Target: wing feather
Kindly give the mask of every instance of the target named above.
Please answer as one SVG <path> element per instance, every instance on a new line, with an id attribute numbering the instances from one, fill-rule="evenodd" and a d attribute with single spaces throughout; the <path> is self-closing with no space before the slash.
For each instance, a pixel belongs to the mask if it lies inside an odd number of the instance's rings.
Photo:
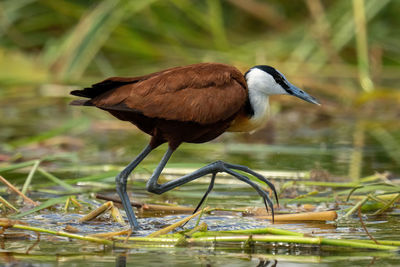
<path id="1" fill-rule="evenodd" d="M 201 63 L 172 69 L 150 75 L 144 79 L 134 83 L 123 85 L 95 97 L 90 101 L 97 107 L 108 110 L 132 110 L 132 112 L 139 112 L 148 117 L 182 121 L 191 121 L 203 124 L 208 124 L 227 119 L 238 112 L 246 103 L 248 91 L 243 75 L 234 67 L 222 64 L 212 63 Z"/>

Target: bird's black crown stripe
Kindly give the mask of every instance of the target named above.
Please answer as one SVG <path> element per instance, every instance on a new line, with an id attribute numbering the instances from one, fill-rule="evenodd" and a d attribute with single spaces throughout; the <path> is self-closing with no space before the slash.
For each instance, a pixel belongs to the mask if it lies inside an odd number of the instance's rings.
<path id="1" fill-rule="evenodd" d="M 264 65 L 258 65 L 253 67 L 261 70 L 271 75 L 278 84 L 282 86 L 289 94 L 293 94 L 291 90 L 288 90 L 289 88 L 288 84 L 286 83 L 286 79 L 274 68 L 270 66 Z"/>

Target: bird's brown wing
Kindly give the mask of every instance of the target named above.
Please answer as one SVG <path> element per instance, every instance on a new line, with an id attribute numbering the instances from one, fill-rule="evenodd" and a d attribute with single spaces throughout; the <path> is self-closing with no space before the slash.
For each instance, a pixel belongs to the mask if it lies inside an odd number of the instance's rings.
<path id="1" fill-rule="evenodd" d="M 201 63 L 172 69 L 142 77 L 133 83 L 128 83 L 114 89 L 106 91 L 98 96 L 93 97 L 90 101 L 93 105 L 106 110 L 121 110 L 126 111 L 139 112 L 148 117 L 182 121 L 190 121 L 205 124 L 213 123 L 227 119 L 236 113 L 245 105 L 248 93 L 246 83 L 242 74 L 235 68 L 224 64 L 208 63 Z M 112 78 L 113 80 L 118 82 L 118 78 Z"/>

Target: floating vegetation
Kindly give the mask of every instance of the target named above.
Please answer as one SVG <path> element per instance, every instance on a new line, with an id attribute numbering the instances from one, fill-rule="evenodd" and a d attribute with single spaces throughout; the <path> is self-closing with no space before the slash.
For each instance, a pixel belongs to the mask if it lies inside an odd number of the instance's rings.
<path id="1" fill-rule="evenodd" d="M 7 219 L 0 219 L 0 225 L 4 228 L 12 228 L 49 234 L 98 243 L 110 246 L 124 248 L 131 248 L 140 247 L 140 242 L 152 243 L 153 246 L 163 246 L 167 244 L 178 246 L 207 243 L 212 242 L 215 246 L 220 242 L 240 243 L 244 242 L 248 246 L 254 246 L 255 242 L 262 243 L 271 243 L 275 246 L 283 246 L 287 243 L 315 245 L 322 246 L 328 246 L 349 247 L 355 249 L 365 249 L 388 250 L 396 252 L 400 249 L 400 241 L 386 240 L 378 240 L 377 244 L 373 244 L 367 240 L 360 240 L 332 239 L 326 238 L 305 236 L 304 234 L 272 228 L 229 231 L 207 231 L 206 225 L 201 225 L 201 228 L 195 228 L 178 232 L 172 235 L 166 235 L 171 231 L 182 225 L 194 217 L 207 211 L 209 207 L 192 215 L 176 223 L 152 233 L 145 237 L 128 237 L 122 237 L 118 238 L 114 237 L 122 232 L 114 233 L 108 233 L 104 236 L 118 240 L 126 240 L 133 241 L 132 244 L 124 242 L 122 243 L 110 241 L 109 239 L 90 236 L 86 236 L 60 231 L 54 231 L 37 227 L 33 227 L 21 222 Z"/>
<path id="2" fill-rule="evenodd" d="M 399 249 L 400 242 L 391 240 L 378 240 L 374 243 L 369 242 L 368 239 L 336 239 L 320 237 L 273 227 L 242 230 L 230 230 L 210 231 L 205 223 L 200 221 L 195 225 L 185 230 L 180 230 L 182 226 L 195 217 L 205 214 L 222 213 L 226 212 L 253 218 L 259 221 L 272 220 L 264 208 L 253 209 L 249 208 L 233 209 L 208 207 L 190 216 L 184 218 L 170 225 L 150 233 L 146 236 L 128 236 L 137 234 L 130 231 L 97 233 L 93 235 L 79 235 L 79 227 L 72 231 L 60 231 L 31 226 L 23 221 L 16 221 L 4 218 L 0 220 L 0 225 L 5 229 L 12 228 L 50 234 L 93 242 L 116 247 L 131 248 L 138 247 L 142 243 L 148 243 L 154 246 L 162 246 L 166 244 L 173 246 L 199 245 L 211 242 L 215 245 L 219 243 L 244 243 L 248 245 L 261 244 L 271 244 L 275 246 L 284 246 L 284 244 L 304 244 L 321 246 L 350 247 L 354 249 L 370 249 L 395 251 Z M 282 222 L 339 221 L 348 219 L 370 201 L 381 205 L 367 211 L 370 216 L 377 216 L 394 207 L 400 198 L 400 186 L 387 181 L 384 175 L 376 174 L 376 175 L 363 178 L 359 182 L 353 183 L 317 182 L 295 179 L 290 188 L 306 186 L 311 193 L 299 197 L 295 200 L 315 204 L 306 207 L 313 212 L 303 212 L 299 209 L 288 213 L 290 209 L 283 207 L 287 214 L 283 214 L 281 210 L 275 217 L 275 222 L 279 224 Z M 51 181 L 54 185 L 44 184 L 48 187 L 57 186 L 61 188 L 59 197 L 51 198 L 39 204 L 25 196 L 2 176 L 0 180 L 30 204 L 34 206 L 32 209 L 21 211 L 8 201 L 2 203 L 13 212 L 8 217 L 20 219 L 60 204 L 64 205 L 64 212 L 68 212 L 70 206 L 72 205 L 80 211 L 94 208 L 87 202 L 79 201 L 73 196 L 63 194 L 73 191 L 79 191 L 80 179 L 65 179 L 61 182 L 43 169 L 39 174 Z M 118 223 L 122 226 L 126 225 L 118 209 L 110 200 L 77 219 L 69 222 L 65 227 L 71 227 L 70 222 L 78 225 L 93 220 L 105 213 L 110 212 L 110 220 Z M 138 208 L 139 214 L 149 213 L 174 214 L 193 212 L 193 208 L 174 205 L 158 205 L 133 202 L 132 206 Z M 33 161 L 28 164 L 21 163 L 1 168 L 7 172 L 25 168 L 31 181 L 31 186 L 35 185 L 34 175 L 31 175 L 33 169 L 39 169 L 37 161 Z M 315 211 L 319 204 L 327 200 L 318 196 L 327 194 L 326 189 L 330 189 L 337 204 L 336 210 Z M 96 181 L 100 184 L 114 182 L 109 180 L 107 176 L 97 176 Z M 97 199 L 114 200 L 116 204 L 121 204 L 119 199 L 98 194 Z M 281 202 L 288 206 L 294 200 L 282 198 Z M 322 191 L 313 191 L 312 188 L 323 188 Z M 117 238 L 117 236 L 122 234 L 129 234 L 125 237 Z M 280 195 L 285 196 L 285 189 L 281 190 Z M 87 177 L 81 178 L 87 182 Z M 216 183 L 221 183 L 217 178 Z M 27 166 L 32 169 L 26 170 Z M 173 235 L 168 233 L 174 231 Z M 100 188 L 104 188 L 101 184 Z"/>

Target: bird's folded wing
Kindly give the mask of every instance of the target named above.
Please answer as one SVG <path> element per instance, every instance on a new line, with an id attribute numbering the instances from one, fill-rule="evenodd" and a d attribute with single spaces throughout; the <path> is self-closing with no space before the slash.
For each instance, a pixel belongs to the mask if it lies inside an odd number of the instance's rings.
<path id="1" fill-rule="evenodd" d="M 152 75 L 143 80 L 121 86 L 103 93 L 91 99 L 90 102 L 100 108 L 108 110 L 115 110 L 139 112 L 148 117 L 182 121 L 190 121 L 205 124 L 214 123 L 218 121 L 225 120 L 238 112 L 245 105 L 248 92 L 243 76 L 236 68 L 221 64 L 203 64 L 201 65 L 193 65 L 180 68 L 176 68 Z"/>

